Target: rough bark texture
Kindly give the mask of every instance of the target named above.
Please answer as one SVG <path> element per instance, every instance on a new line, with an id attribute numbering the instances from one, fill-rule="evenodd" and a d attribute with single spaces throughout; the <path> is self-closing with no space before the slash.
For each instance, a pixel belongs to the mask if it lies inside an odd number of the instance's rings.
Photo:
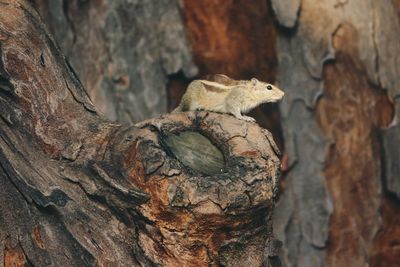
<path id="1" fill-rule="evenodd" d="M 280 242 L 272 237 L 272 211 L 279 181 L 279 153 L 270 133 L 254 123 L 247 123 L 227 115 L 203 112 L 174 114 L 128 126 L 113 123 L 99 115 L 77 77 L 34 10 L 27 1 L 1 0 L 0 6 L 0 263 L 6 266 L 232 266 L 279 266 L 277 255 Z M 211 168 L 210 162 L 205 160 L 199 169 L 182 160 L 182 153 L 202 160 L 210 155 L 207 151 L 222 155 L 211 176 L 208 172 Z"/>
<path id="2" fill-rule="evenodd" d="M 399 127 L 393 113 L 398 112 L 397 96 L 399 91 L 400 57 L 399 35 L 400 29 L 398 10 L 393 1 L 285 1 L 271 0 L 281 28 L 278 41 L 279 68 L 278 80 L 287 93 L 281 112 L 289 170 L 285 180 L 286 188 L 280 197 L 275 218 L 275 230 L 284 243 L 284 261 L 289 266 L 384 266 L 396 266 L 399 261 L 399 237 L 394 234 L 399 231 L 398 202 L 391 194 L 396 194 L 399 174 L 397 166 L 399 151 Z"/>
<path id="3" fill-rule="evenodd" d="M 287 93 L 281 107 L 282 127 L 284 131 L 284 139 L 279 134 L 279 119 L 273 124 L 266 124 L 265 118 L 257 118 L 262 125 L 272 129 L 277 142 L 286 149 L 283 159 L 285 173 L 281 185 L 282 190 L 278 207 L 274 216 L 275 222 L 274 230 L 284 243 L 283 259 L 286 266 L 395 266 L 400 262 L 399 244 L 399 201 L 397 187 L 399 183 L 398 155 L 400 142 L 396 117 L 399 82 L 399 22 L 400 6 L 399 1 L 292 1 L 220 1 L 216 0 L 198 1 L 183 1 L 183 14 L 189 41 L 192 46 L 194 60 L 201 72 L 224 72 L 233 76 L 246 77 L 250 75 L 273 81 L 277 73 L 277 82 Z M 279 63 L 275 65 L 277 56 Z"/>
<path id="4" fill-rule="evenodd" d="M 127 0 L 99 0 L 93 1 L 71 0 L 33 0 L 34 4 L 42 16 L 73 67 L 79 75 L 85 88 L 98 109 L 110 119 L 124 123 L 133 123 L 165 113 L 167 109 L 166 86 L 170 76 L 180 72 L 184 73 L 188 77 L 193 77 L 197 71 L 191 60 L 190 51 L 187 46 L 177 0 L 171 0 L 161 1 L 156 4 L 152 1 L 140 0 L 131 1 Z"/>
<path id="5" fill-rule="evenodd" d="M 283 259 L 286 266 L 397 266 L 400 261 L 400 171 L 398 162 L 400 142 L 399 110 L 400 45 L 400 0 L 371 1 L 351 0 L 227 0 L 177 1 L 35 0 L 35 5 L 77 70 L 94 103 L 112 119 L 132 122 L 165 111 L 168 97 L 168 111 L 176 106 L 186 86 L 196 74 L 191 58 L 199 70 L 198 74 L 223 73 L 238 79 L 257 78 L 277 83 L 287 92 L 279 114 L 277 107 L 264 106 L 252 113 L 261 125 L 270 129 L 280 148 L 285 148 L 283 159 L 284 176 L 281 183 L 280 201 L 275 214 L 275 230 L 283 243 Z M 23 243 L 6 239 L 3 253 L 15 262 L 26 262 Z M 32 232 L 39 247 L 45 244 L 41 232 L 34 228 Z M 160 17 L 168 18 L 168 23 L 161 23 Z M 141 65 L 149 71 L 142 74 Z M 0 82 L 5 89 L 7 83 Z"/>

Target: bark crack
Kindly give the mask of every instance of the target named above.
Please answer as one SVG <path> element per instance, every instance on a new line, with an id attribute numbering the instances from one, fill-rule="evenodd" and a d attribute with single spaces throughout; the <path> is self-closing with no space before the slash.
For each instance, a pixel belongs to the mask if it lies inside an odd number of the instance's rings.
<path id="1" fill-rule="evenodd" d="M 28 205 L 31 205 L 32 201 L 28 199 L 28 198 L 20 189 L 14 182 L 10 175 L 6 170 L 3 165 L 1 161 L 0 162 L 0 167 L 2 171 L 7 177 L 10 182 L 15 188 Z M 1 149 L 0 151 L 1 153 Z"/>

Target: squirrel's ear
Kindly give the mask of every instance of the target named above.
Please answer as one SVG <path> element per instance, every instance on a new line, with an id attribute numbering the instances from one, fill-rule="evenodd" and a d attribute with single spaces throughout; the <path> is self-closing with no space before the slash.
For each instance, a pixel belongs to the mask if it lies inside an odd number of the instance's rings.
<path id="1" fill-rule="evenodd" d="M 258 81 L 256 78 L 252 78 L 251 81 L 253 85 L 256 85 Z"/>

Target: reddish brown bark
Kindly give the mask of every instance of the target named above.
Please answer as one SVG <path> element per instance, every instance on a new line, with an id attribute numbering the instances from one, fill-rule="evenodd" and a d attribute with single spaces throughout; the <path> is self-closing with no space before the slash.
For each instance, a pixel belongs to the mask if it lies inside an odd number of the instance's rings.
<path id="1" fill-rule="evenodd" d="M 382 215 L 382 227 L 376 237 L 373 247 L 369 253 L 370 259 L 370 265 L 375 267 L 384 266 L 397 266 L 399 262 L 400 246 L 400 204 L 398 200 L 393 197 L 385 197 L 382 202 L 382 206 L 380 211 Z"/>
<path id="2" fill-rule="evenodd" d="M 276 71 L 276 30 L 272 22 L 271 13 L 266 1 L 236 1 L 230 0 L 226 1 L 218 0 L 194 1 L 183 1 L 184 17 L 188 38 L 193 50 L 193 57 L 201 73 L 207 74 L 216 72 L 223 73 L 236 78 L 253 77 L 271 81 L 275 81 Z"/>
<path id="3" fill-rule="evenodd" d="M 23 251 L 21 247 L 18 243 L 13 246 L 11 243 L 11 241 L 7 239 L 6 241 L 5 239 L 4 252 L 4 263 L 4 267 L 18 267 L 31 266 L 28 262 Z"/>
<path id="4" fill-rule="evenodd" d="M 328 253 L 328 265 L 333 266 L 342 266 L 348 264 L 350 258 L 353 266 L 362 266 L 366 260 L 360 255 L 372 248 L 376 236 L 381 227 L 381 223 L 376 213 L 380 206 L 382 189 L 381 187 L 379 157 L 379 144 L 377 129 L 387 126 L 393 120 L 393 106 L 384 91 L 370 85 L 362 65 L 358 58 L 357 48 L 351 40 L 357 39 L 357 32 L 349 25 L 343 25 L 336 31 L 333 42 L 336 50 L 336 60 L 326 65 L 324 70 L 325 94 L 318 104 L 316 112 L 320 124 L 326 135 L 336 142 L 331 146 L 325 171 L 328 187 L 335 204 L 334 211 L 330 219 L 330 229 Z M 350 225 L 358 225 L 358 227 L 349 230 Z"/>

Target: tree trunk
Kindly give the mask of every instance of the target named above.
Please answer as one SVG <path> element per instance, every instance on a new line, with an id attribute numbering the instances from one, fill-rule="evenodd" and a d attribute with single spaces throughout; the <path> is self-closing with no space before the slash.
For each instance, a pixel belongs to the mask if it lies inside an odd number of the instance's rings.
<path id="1" fill-rule="evenodd" d="M 399 78 L 399 28 L 400 0 L 373 1 L 349 0 L 326 1 L 306 0 L 201 0 L 138 1 L 118 0 L 85 1 L 81 0 L 32 0 L 79 75 L 95 105 L 111 120 L 131 123 L 162 113 L 175 107 L 187 84 L 196 74 L 197 67 L 199 76 L 211 73 L 224 73 L 238 79 L 256 78 L 277 83 L 287 92 L 279 111 L 276 105 L 264 105 L 252 112 L 259 124 L 271 131 L 279 147 L 284 150 L 282 161 L 284 169 L 279 204 L 274 216 L 277 235 L 284 243 L 282 259 L 287 266 L 397 266 L 400 261 L 399 245 L 400 241 L 400 185 L 398 161 L 399 149 L 398 102 Z M 18 261 L 21 249 L 10 254 Z"/>
<path id="2" fill-rule="evenodd" d="M 279 153 L 270 133 L 253 123 L 247 123 L 227 115 L 203 112 L 172 114 L 131 126 L 117 124 L 100 116 L 77 77 L 37 14 L 27 1 L 3 0 L 0 4 L 0 144 L 0 262 L 6 266 L 186 266 L 280 266 L 277 253 L 280 243 L 272 237 L 272 214 L 279 176 Z"/>
<path id="3" fill-rule="evenodd" d="M 278 79 L 288 95 L 281 107 L 281 113 L 289 171 L 284 179 L 285 187 L 277 207 L 274 228 L 284 243 L 284 262 L 289 266 L 398 266 L 400 261 L 399 244 L 400 238 L 399 173 L 398 164 L 400 127 L 394 117 L 399 110 L 397 106 L 400 84 L 400 37 L 399 4 L 392 0 L 376 1 L 290 1 L 272 0 L 272 6 L 279 24 L 278 50 L 279 64 Z"/>

